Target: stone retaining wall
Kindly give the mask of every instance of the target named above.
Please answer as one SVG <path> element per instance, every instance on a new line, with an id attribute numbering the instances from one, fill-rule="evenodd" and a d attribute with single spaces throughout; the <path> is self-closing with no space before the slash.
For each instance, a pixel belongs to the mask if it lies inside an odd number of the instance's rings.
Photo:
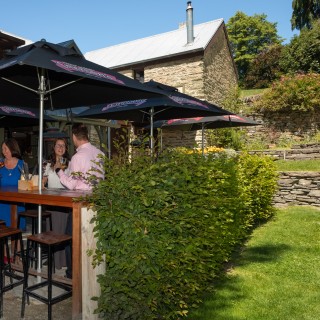
<path id="1" fill-rule="evenodd" d="M 274 199 L 274 205 L 278 207 L 290 205 L 303 205 L 320 206 L 320 172 L 296 172 L 293 171 L 289 172 L 280 172 L 278 183 L 279 189 Z"/>

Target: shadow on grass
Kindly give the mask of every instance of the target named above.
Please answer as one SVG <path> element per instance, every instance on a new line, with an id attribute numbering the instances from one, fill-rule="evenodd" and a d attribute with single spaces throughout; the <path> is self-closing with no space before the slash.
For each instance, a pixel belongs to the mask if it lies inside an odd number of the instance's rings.
<path id="1" fill-rule="evenodd" d="M 271 245 L 266 245 L 247 247 L 243 250 L 238 250 L 233 256 L 230 262 L 226 264 L 224 270 L 213 284 L 213 292 L 204 295 L 203 299 L 204 303 L 197 309 L 190 313 L 189 319 L 196 320 L 207 320 L 211 319 L 220 320 L 235 320 L 246 319 L 246 317 L 239 315 L 240 316 L 231 315 L 234 304 L 250 296 L 250 288 L 243 290 L 243 280 L 237 275 L 229 271 L 233 269 L 233 268 L 248 265 L 253 263 L 257 263 L 257 270 L 260 268 L 258 264 L 265 264 L 275 262 L 281 259 L 282 254 L 288 250 L 290 250 L 290 246 L 283 244 L 269 244 Z"/>
<path id="2" fill-rule="evenodd" d="M 235 254 L 232 260 L 234 260 L 236 265 L 242 266 L 252 262 L 259 263 L 264 263 L 273 262 L 281 259 L 282 254 L 290 249 L 290 246 L 283 244 L 264 244 L 266 245 L 246 247 L 243 251 Z"/>

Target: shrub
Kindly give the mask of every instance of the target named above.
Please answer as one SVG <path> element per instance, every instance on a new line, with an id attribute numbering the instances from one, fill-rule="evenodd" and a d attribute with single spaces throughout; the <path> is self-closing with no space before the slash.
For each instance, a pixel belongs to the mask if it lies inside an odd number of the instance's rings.
<path id="1" fill-rule="evenodd" d="M 189 154 L 175 150 L 171 150 L 162 155 L 156 162 L 151 162 L 150 158 L 141 156 L 133 159 L 132 162 L 106 162 L 106 179 L 98 184 L 88 199 L 97 213 L 93 220 L 96 224 L 94 231 L 97 239 L 97 250 L 93 253 L 95 265 L 105 260 L 106 264 L 106 272 L 98 277 L 102 295 L 95 297 L 98 303 L 97 312 L 105 319 L 179 319 L 188 315 L 188 310 L 197 306 L 201 301 L 203 293 L 212 289 L 212 281 L 218 276 L 222 264 L 229 259 L 233 249 L 245 239 L 255 222 L 267 218 L 272 214 L 271 203 L 276 183 L 271 160 L 249 155 L 227 157 L 225 153 L 208 153 L 204 158 L 197 152 Z"/>
<path id="2" fill-rule="evenodd" d="M 261 100 L 258 101 L 255 106 L 256 110 L 264 112 L 295 112 L 310 112 L 319 111 L 320 101 L 320 74 L 313 74 L 286 76 L 282 77 L 280 81 L 274 83 L 271 89 L 265 92 Z"/>

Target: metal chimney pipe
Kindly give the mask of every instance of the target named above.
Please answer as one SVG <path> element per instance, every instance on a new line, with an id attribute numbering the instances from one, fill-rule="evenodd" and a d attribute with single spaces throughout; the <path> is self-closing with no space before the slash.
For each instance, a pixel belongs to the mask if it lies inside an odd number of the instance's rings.
<path id="1" fill-rule="evenodd" d="M 194 39 L 193 20 L 193 9 L 190 1 L 187 2 L 186 17 L 187 37 L 187 43 L 193 43 Z"/>

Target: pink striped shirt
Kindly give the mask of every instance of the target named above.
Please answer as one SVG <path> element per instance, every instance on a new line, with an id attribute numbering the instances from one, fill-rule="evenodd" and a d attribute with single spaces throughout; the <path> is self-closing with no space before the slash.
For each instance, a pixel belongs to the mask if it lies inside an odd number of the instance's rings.
<path id="1" fill-rule="evenodd" d="M 103 153 L 89 142 L 78 147 L 69 164 L 68 169 L 68 175 L 62 170 L 59 171 L 58 174 L 61 183 L 67 188 L 71 190 L 92 190 L 92 185 L 85 179 L 92 174 L 93 174 L 99 178 L 94 181 L 99 181 L 99 179 L 103 179 L 103 166 L 101 165 Z M 89 171 L 92 169 L 97 169 L 101 172 Z M 73 173 L 80 173 L 82 176 L 77 175 L 73 175 Z"/>

